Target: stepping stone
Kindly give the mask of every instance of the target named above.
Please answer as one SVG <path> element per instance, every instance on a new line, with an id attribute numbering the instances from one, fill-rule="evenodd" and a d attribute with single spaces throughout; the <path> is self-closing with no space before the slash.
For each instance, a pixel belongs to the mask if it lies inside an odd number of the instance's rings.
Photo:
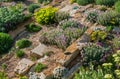
<path id="1" fill-rule="evenodd" d="M 24 58 L 16 65 L 18 66 L 14 69 L 15 73 L 20 74 L 18 75 L 23 75 L 27 73 L 29 70 L 34 64 L 35 63 L 30 60 L 25 58 Z"/>
<path id="2" fill-rule="evenodd" d="M 39 44 L 37 47 L 32 50 L 31 51 L 31 56 L 36 56 L 34 57 L 40 58 L 40 57 L 44 56 L 44 55 L 46 52 L 47 46 L 46 46 L 43 44 Z"/>

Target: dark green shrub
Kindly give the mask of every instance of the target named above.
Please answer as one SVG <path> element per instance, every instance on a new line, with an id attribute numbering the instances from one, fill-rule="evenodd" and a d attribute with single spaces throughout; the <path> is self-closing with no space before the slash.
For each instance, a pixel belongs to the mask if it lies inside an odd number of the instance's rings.
<path id="1" fill-rule="evenodd" d="M 77 21 L 71 20 L 68 20 L 61 22 L 60 27 L 61 28 L 64 30 L 69 27 L 79 28 L 79 23 Z"/>
<path id="2" fill-rule="evenodd" d="M 38 63 L 34 68 L 35 72 L 40 72 L 47 67 L 43 64 L 42 63 Z"/>
<path id="3" fill-rule="evenodd" d="M 99 12 L 94 11 L 89 13 L 88 14 L 86 18 L 87 20 L 93 23 L 95 23 L 97 21 L 98 13 Z"/>
<path id="4" fill-rule="evenodd" d="M 109 11 L 109 12 L 104 13 L 98 16 L 97 21 L 99 24 L 106 26 L 112 26 L 119 25 L 120 15 L 119 13 L 113 11 Z"/>
<path id="5" fill-rule="evenodd" d="M 13 40 L 10 35 L 9 35 L 5 33 L 0 33 L 0 54 L 3 53 L 8 52 L 11 47 L 12 47 L 13 41 Z"/>
<path id="6" fill-rule="evenodd" d="M 76 2 L 80 5 L 84 5 L 89 4 L 94 2 L 94 0 L 77 0 Z"/>
<path id="7" fill-rule="evenodd" d="M 62 21 L 62 20 L 69 19 L 70 16 L 69 13 L 65 12 L 59 12 L 55 13 L 55 22 L 58 23 Z"/>
<path id="8" fill-rule="evenodd" d="M 24 51 L 23 51 L 19 49 L 19 50 L 16 51 L 16 56 L 20 58 L 24 56 L 25 52 L 24 54 Z"/>
<path id="9" fill-rule="evenodd" d="M 16 47 L 20 48 L 24 48 L 29 47 L 32 43 L 28 40 L 23 38 L 23 39 L 17 41 L 16 43 Z"/>
<path id="10" fill-rule="evenodd" d="M 35 9 L 39 8 L 40 6 L 37 4 L 30 4 L 28 8 L 28 10 L 30 13 L 34 13 Z"/>
<path id="11" fill-rule="evenodd" d="M 120 12 L 120 1 L 119 1 L 115 3 L 115 11 Z"/>
<path id="12" fill-rule="evenodd" d="M 19 23 L 23 22 L 25 19 L 25 14 L 23 14 L 23 9 L 21 5 L 17 5 L 15 6 L 5 7 L 1 7 L 0 10 L 0 32 L 7 32 L 11 30 L 13 30 L 18 27 L 15 26 Z"/>
<path id="13" fill-rule="evenodd" d="M 109 6 L 113 6 L 114 4 L 117 0 L 95 0 L 96 2 L 96 4 L 101 5 Z"/>
<path id="14" fill-rule="evenodd" d="M 38 26 L 33 23 L 29 23 L 31 24 L 26 25 L 26 29 L 30 32 L 37 32 L 41 30 L 43 28 L 39 26 Z"/>

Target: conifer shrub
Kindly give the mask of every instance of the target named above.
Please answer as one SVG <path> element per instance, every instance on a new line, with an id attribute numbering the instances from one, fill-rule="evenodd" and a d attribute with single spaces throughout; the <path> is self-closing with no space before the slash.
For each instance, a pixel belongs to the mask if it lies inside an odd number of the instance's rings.
<path id="1" fill-rule="evenodd" d="M 34 13 L 35 9 L 39 8 L 40 6 L 37 4 L 30 4 L 28 8 L 28 10 L 30 13 Z"/>
<path id="2" fill-rule="evenodd" d="M 0 54 L 8 52 L 12 46 L 13 42 L 13 40 L 10 35 L 9 35 L 5 33 L 0 33 Z"/>

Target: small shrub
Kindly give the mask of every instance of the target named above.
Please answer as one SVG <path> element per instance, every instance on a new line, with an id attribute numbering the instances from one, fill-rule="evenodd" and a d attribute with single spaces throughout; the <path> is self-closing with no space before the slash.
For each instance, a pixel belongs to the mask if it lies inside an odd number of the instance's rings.
<path id="1" fill-rule="evenodd" d="M 30 13 L 34 13 L 35 9 L 39 8 L 40 6 L 37 4 L 30 4 L 28 8 L 28 10 Z"/>
<path id="2" fill-rule="evenodd" d="M 80 67 L 79 73 L 76 73 L 74 79 L 104 79 L 104 70 L 103 72 L 102 68 L 99 68 L 96 70 L 93 69 L 93 66 L 89 67 L 87 68 L 89 69 L 82 67 Z"/>
<path id="3" fill-rule="evenodd" d="M 94 11 L 89 13 L 88 14 L 86 18 L 87 20 L 93 23 L 95 23 L 97 21 L 98 13 L 99 12 Z"/>
<path id="4" fill-rule="evenodd" d="M 5 73 L 0 71 L 0 79 L 8 79 L 6 74 Z"/>
<path id="5" fill-rule="evenodd" d="M 82 62 L 85 64 L 91 63 L 95 65 L 97 64 L 98 65 L 99 63 L 100 65 L 102 61 L 101 61 L 104 55 L 108 52 L 109 48 L 106 48 L 98 46 L 93 44 L 94 45 L 89 45 L 83 48 L 83 52 L 81 53 L 82 55 L 82 59 L 83 57 Z"/>
<path id="6" fill-rule="evenodd" d="M 42 34 L 40 38 L 40 42 L 45 43 L 43 44 L 47 44 L 56 45 L 58 47 L 63 49 L 63 50 L 67 48 L 70 44 L 83 34 L 86 29 L 83 27 L 79 28 L 80 29 L 76 28 L 67 28 L 63 31 L 62 29 L 57 29 L 46 32 Z"/>
<path id="7" fill-rule="evenodd" d="M 99 24 L 106 26 L 109 26 L 107 25 L 112 26 L 119 25 L 120 15 L 119 13 L 113 11 L 109 11 L 109 12 L 104 13 L 98 16 L 97 21 Z"/>
<path id="8" fill-rule="evenodd" d="M 87 5 L 85 4 L 93 3 L 95 1 L 93 0 L 76 0 L 76 2 L 80 5 Z"/>
<path id="9" fill-rule="evenodd" d="M 16 51 L 16 56 L 20 58 L 24 56 L 25 53 L 23 52 L 25 51 L 19 50 Z"/>
<path id="10" fill-rule="evenodd" d="M 35 66 L 34 70 L 35 68 L 35 72 L 40 72 L 45 68 L 47 67 L 43 64 L 41 63 L 39 63 Z"/>
<path id="11" fill-rule="evenodd" d="M 22 76 L 18 79 L 29 79 L 25 76 Z"/>
<path id="12" fill-rule="evenodd" d="M 13 40 L 10 35 L 9 35 L 5 33 L 0 33 L 0 54 L 8 52 L 12 46 L 13 42 Z"/>
<path id="13" fill-rule="evenodd" d="M 8 67 L 7 66 L 4 62 L 2 65 L 2 69 L 4 70 Z"/>
<path id="14" fill-rule="evenodd" d="M 115 37 L 112 41 L 112 44 L 115 49 L 119 49 L 120 47 L 120 38 L 119 37 Z"/>
<path id="15" fill-rule="evenodd" d="M 65 12 L 56 12 L 55 15 L 55 22 L 58 23 L 62 21 L 62 20 L 69 19 L 70 16 L 69 13 Z"/>
<path id="16" fill-rule="evenodd" d="M 104 31 L 96 30 L 98 31 L 94 31 L 91 35 L 91 41 L 105 41 L 106 37 L 107 37 L 107 33 Z"/>
<path id="17" fill-rule="evenodd" d="M 70 0 L 71 5 L 72 4 L 76 2 L 76 0 Z"/>
<path id="18" fill-rule="evenodd" d="M 39 10 L 39 11 L 34 13 L 35 20 L 39 23 L 42 24 L 50 24 L 54 23 L 55 15 L 56 11 L 57 13 L 57 8 L 49 7 L 45 8 L 43 8 Z"/>
<path id="19" fill-rule="evenodd" d="M 38 3 L 42 3 L 40 4 L 45 3 L 49 4 L 49 3 L 53 1 L 51 0 L 38 0 Z"/>
<path id="20" fill-rule="evenodd" d="M 20 39 L 22 40 L 18 40 L 16 43 L 16 47 L 20 48 L 24 48 L 28 47 L 32 44 L 29 40 L 25 39 Z"/>
<path id="21" fill-rule="evenodd" d="M 27 25 L 26 24 L 26 29 L 30 32 L 37 32 L 41 30 L 42 28 L 41 27 L 34 24 L 35 23 L 31 23 Z"/>
<path id="22" fill-rule="evenodd" d="M 64 21 L 60 24 L 60 28 L 62 28 L 64 30 L 69 27 L 79 28 L 77 27 L 79 27 L 79 23 L 73 20 L 67 20 L 69 21 Z"/>
<path id="23" fill-rule="evenodd" d="M 101 5 L 109 6 L 113 6 L 116 0 L 95 0 L 96 2 L 96 4 Z"/>
<path id="24" fill-rule="evenodd" d="M 108 10 L 107 9 L 107 7 L 105 6 L 101 6 L 99 9 L 99 10 L 104 11 Z"/>
<path id="25" fill-rule="evenodd" d="M 120 1 L 119 1 L 115 3 L 115 11 L 120 12 Z"/>

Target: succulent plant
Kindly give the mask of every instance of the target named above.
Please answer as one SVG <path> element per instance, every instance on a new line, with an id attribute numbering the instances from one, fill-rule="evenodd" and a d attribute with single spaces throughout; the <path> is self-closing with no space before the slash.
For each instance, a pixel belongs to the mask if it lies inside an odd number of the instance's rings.
<path id="1" fill-rule="evenodd" d="M 65 67 L 56 67 L 53 72 L 53 77 L 56 79 L 62 79 L 62 77 L 66 75 L 68 71 Z"/>

